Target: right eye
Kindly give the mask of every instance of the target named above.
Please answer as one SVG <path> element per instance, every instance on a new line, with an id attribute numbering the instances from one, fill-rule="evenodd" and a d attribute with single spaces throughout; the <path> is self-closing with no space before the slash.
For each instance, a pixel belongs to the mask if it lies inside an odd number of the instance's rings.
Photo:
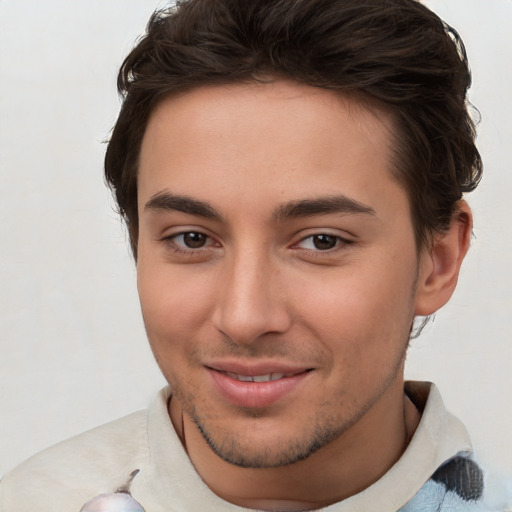
<path id="1" fill-rule="evenodd" d="M 216 240 L 202 231 L 190 230 L 186 231 L 180 231 L 166 236 L 160 240 L 168 252 L 174 253 L 182 262 L 184 257 L 188 261 L 195 262 L 213 256 L 216 252 L 211 252 L 221 247 L 221 246 Z"/>
<path id="2" fill-rule="evenodd" d="M 205 246 L 209 240 L 209 237 L 203 233 L 191 231 L 189 232 L 180 233 L 169 238 L 175 243 L 175 244 L 183 248 L 190 249 L 199 249 L 205 247 Z"/>

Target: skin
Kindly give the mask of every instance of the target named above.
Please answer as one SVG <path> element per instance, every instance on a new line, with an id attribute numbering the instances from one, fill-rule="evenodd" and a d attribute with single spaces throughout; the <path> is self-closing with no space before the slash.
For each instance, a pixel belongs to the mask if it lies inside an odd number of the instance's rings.
<path id="1" fill-rule="evenodd" d="M 304 510 L 325 506 L 361 491 L 382 476 L 402 454 L 419 420 L 419 413 L 403 394 L 403 365 L 414 314 L 429 314 L 443 305 L 452 293 L 469 240 L 470 212 L 463 202 L 451 229 L 428 250 L 417 251 L 407 194 L 390 172 L 392 120 L 384 112 L 369 109 L 354 98 L 280 79 L 272 83 L 205 87 L 162 101 L 152 114 L 142 143 L 138 183 L 140 231 L 138 245 L 138 285 L 143 315 L 152 350 L 174 393 L 170 406 L 171 419 L 198 473 L 215 493 L 236 505 L 271 510 Z M 302 372 L 285 394 L 268 404 L 260 405 L 266 388 L 242 406 L 226 397 L 215 383 L 224 365 L 237 368 L 236 373 L 258 374 L 277 367 Z"/>

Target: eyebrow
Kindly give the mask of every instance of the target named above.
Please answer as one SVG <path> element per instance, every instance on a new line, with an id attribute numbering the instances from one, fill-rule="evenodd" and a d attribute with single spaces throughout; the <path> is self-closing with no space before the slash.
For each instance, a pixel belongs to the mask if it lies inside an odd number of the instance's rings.
<path id="1" fill-rule="evenodd" d="M 217 220 L 221 220 L 222 218 L 221 214 L 211 205 L 207 202 L 180 195 L 175 195 L 165 191 L 154 194 L 145 205 L 145 210 L 149 210 L 160 213 L 173 211 L 177 211 L 193 215 Z"/>
<path id="2" fill-rule="evenodd" d="M 335 214 L 339 213 L 346 214 L 359 214 L 376 215 L 375 210 L 371 207 L 344 195 L 336 195 L 288 202 L 277 207 L 272 216 L 272 220 L 276 222 L 283 221 L 290 218 L 296 218 L 309 216 Z M 161 191 L 152 196 L 145 205 L 145 209 L 159 213 L 177 211 L 210 219 L 221 221 L 222 217 L 219 211 L 208 202 L 181 195 L 175 195 L 167 191 Z"/>
<path id="3" fill-rule="evenodd" d="M 376 214 L 375 210 L 371 207 L 344 195 L 337 195 L 289 202 L 278 207 L 273 216 L 275 221 L 281 221 L 290 218 L 295 218 L 309 216 L 334 214 L 338 213 L 347 214 L 365 214 L 375 216 Z"/>

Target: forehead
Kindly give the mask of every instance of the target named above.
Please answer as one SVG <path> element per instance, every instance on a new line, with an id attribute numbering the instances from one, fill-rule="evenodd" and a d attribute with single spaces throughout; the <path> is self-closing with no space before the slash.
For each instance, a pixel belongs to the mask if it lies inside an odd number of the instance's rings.
<path id="1" fill-rule="evenodd" d="M 237 190 L 247 198 L 261 196 L 288 199 L 343 193 L 365 202 L 384 192 L 380 182 L 385 181 L 397 186 L 390 170 L 391 160 L 392 120 L 383 110 L 353 95 L 341 95 L 331 91 L 282 80 L 265 84 L 258 83 L 203 87 L 163 100 L 152 113 L 142 143 L 139 172 L 139 205 L 156 193 L 169 188 L 174 193 L 190 194 L 191 190 L 203 197 L 218 192 L 218 201 L 233 201 L 233 191 Z"/>

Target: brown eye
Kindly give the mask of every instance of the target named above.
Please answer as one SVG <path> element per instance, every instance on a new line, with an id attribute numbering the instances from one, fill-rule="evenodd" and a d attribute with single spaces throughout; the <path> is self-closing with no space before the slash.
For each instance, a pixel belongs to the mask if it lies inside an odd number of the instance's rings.
<path id="1" fill-rule="evenodd" d="M 333 248 L 337 245 L 338 241 L 338 237 L 324 234 L 314 235 L 312 238 L 312 242 L 315 249 L 320 250 L 328 250 Z"/>
<path id="2" fill-rule="evenodd" d="M 184 245 L 188 248 L 194 249 L 201 248 L 205 245 L 208 237 L 202 233 L 196 232 L 188 232 L 182 234 L 177 237 L 177 239 L 182 238 L 183 245 Z"/>

